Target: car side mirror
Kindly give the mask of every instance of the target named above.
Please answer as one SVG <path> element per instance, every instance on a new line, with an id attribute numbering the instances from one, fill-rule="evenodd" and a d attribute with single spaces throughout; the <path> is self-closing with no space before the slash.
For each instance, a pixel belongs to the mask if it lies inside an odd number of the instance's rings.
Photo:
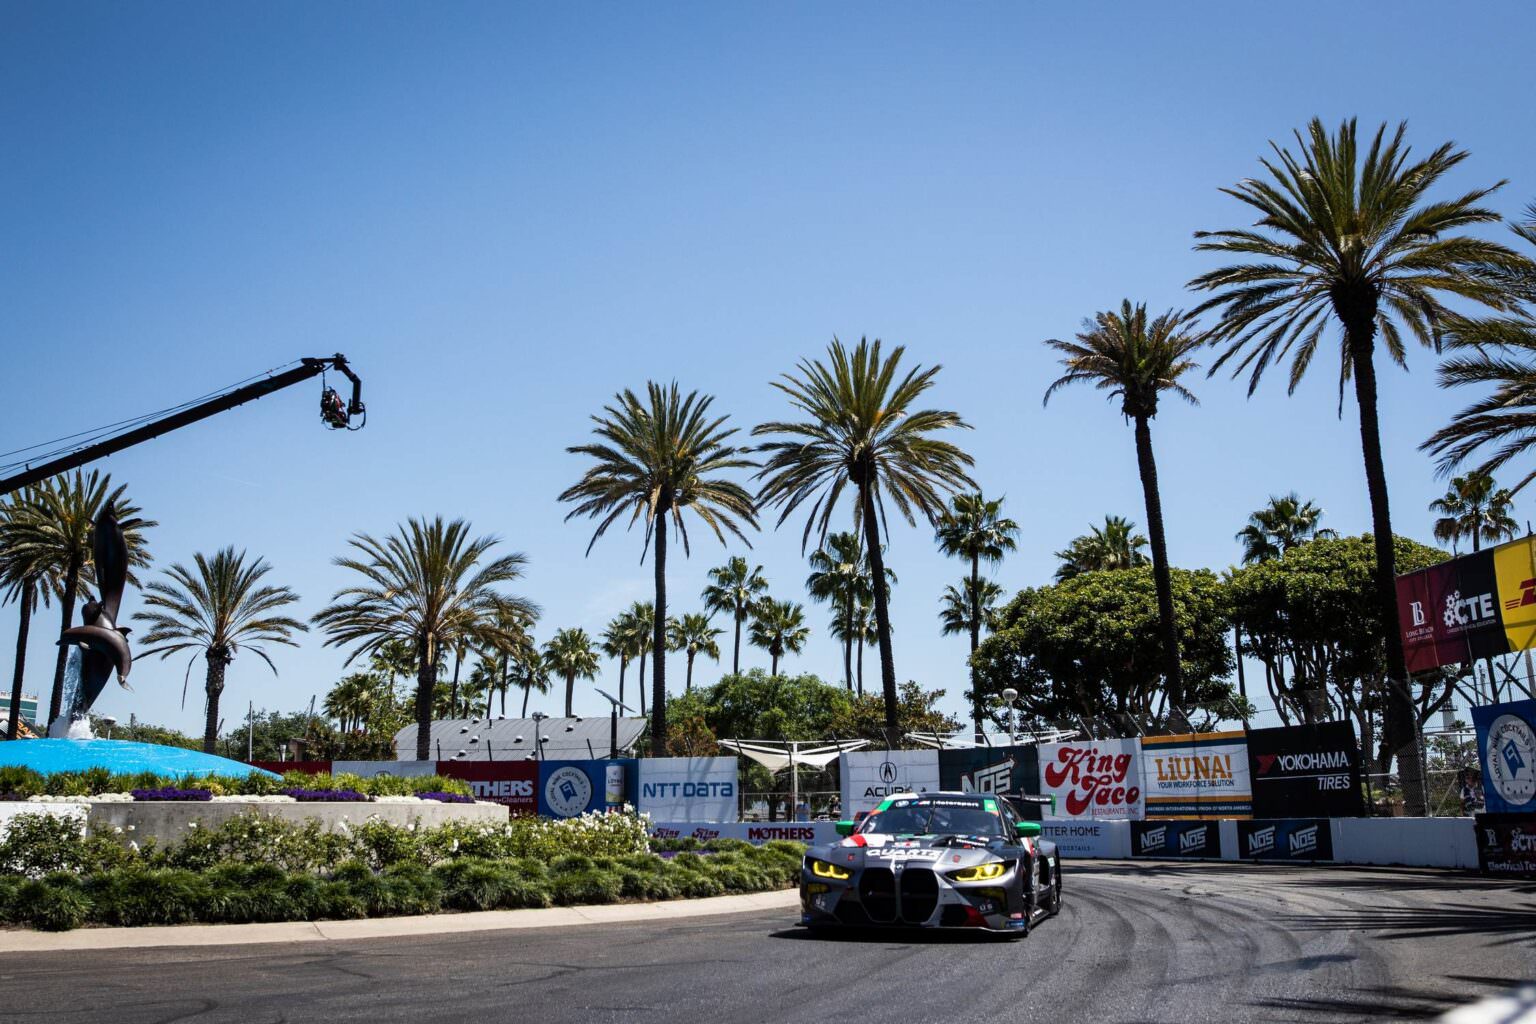
<path id="1" fill-rule="evenodd" d="M 854 830 L 855 822 L 848 820 L 837 821 L 835 827 L 838 835 L 844 837 L 850 836 Z"/>
<path id="2" fill-rule="evenodd" d="M 1042 825 L 1038 822 L 1030 821 L 1022 821 L 1017 823 L 1016 827 L 1018 834 L 1022 837 L 1037 838 L 1041 836 L 1043 831 Z"/>

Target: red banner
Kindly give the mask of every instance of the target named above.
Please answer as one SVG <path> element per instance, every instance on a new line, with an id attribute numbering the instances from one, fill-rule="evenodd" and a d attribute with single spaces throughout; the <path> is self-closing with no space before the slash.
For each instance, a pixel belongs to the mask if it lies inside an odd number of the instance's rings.
<path id="1" fill-rule="evenodd" d="M 1399 623 L 1408 671 L 1419 672 L 1505 653 L 1511 649 L 1503 623 L 1499 581 L 1496 576 L 1494 550 L 1490 549 L 1450 560 L 1430 568 L 1397 577 L 1396 583 Z"/>
<path id="2" fill-rule="evenodd" d="M 472 795 L 478 800 L 499 803 L 508 806 L 512 815 L 531 815 L 537 813 L 536 791 L 539 774 L 539 763 L 523 761 L 437 761 L 436 768 L 438 775 L 465 780 L 470 784 Z"/>

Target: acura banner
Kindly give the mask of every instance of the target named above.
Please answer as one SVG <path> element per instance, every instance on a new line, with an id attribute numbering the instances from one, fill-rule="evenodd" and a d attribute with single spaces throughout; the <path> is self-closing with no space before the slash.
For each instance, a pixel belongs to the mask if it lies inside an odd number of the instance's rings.
<path id="1" fill-rule="evenodd" d="M 1493 548 L 1461 556 L 1423 570 L 1399 576 L 1396 580 L 1399 624 L 1410 673 L 1521 650 L 1536 645 L 1536 538 L 1524 538 Z"/>
<path id="2" fill-rule="evenodd" d="M 1360 759 L 1352 725 L 1348 722 L 1329 722 L 1310 725 L 1250 730 L 1247 735 L 1249 769 L 1251 778 L 1253 815 L 1259 818 L 1284 818 L 1305 816 L 1354 817 L 1364 814 L 1361 792 Z"/>
<path id="3" fill-rule="evenodd" d="M 843 817 L 850 818 L 859 812 L 871 810 L 892 793 L 937 791 L 941 788 L 938 750 L 920 750 L 861 750 L 841 754 L 839 758 Z"/>

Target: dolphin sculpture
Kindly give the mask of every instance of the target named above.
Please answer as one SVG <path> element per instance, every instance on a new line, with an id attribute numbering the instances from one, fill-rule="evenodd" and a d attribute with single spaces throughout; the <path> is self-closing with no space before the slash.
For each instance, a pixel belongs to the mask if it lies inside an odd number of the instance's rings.
<path id="1" fill-rule="evenodd" d="M 126 636 L 129 630 L 116 625 L 128 570 L 128 552 L 124 534 L 109 504 L 99 514 L 94 524 L 93 557 L 99 600 L 88 600 L 82 608 L 82 625 L 64 630 L 60 642 L 81 647 L 80 681 L 73 708 L 69 709 L 72 717 L 82 717 L 95 702 L 113 671 L 117 672 L 119 683 L 125 687 L 133 660 Z"/>

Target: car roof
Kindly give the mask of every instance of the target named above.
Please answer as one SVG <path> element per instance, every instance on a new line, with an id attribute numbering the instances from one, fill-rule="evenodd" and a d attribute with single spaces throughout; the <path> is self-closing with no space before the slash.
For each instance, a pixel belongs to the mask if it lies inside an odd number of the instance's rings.
<path id="1" fill-rule="evenodd" d="M 989 802 L 995 803 L 1001 796 L 997 794 L 953 791 L 928 791 L 890 794 L 880 806 L 891 806 L 898 802 L 906 804 L 938 804 L 952 806 L 983 807 Z"/>

